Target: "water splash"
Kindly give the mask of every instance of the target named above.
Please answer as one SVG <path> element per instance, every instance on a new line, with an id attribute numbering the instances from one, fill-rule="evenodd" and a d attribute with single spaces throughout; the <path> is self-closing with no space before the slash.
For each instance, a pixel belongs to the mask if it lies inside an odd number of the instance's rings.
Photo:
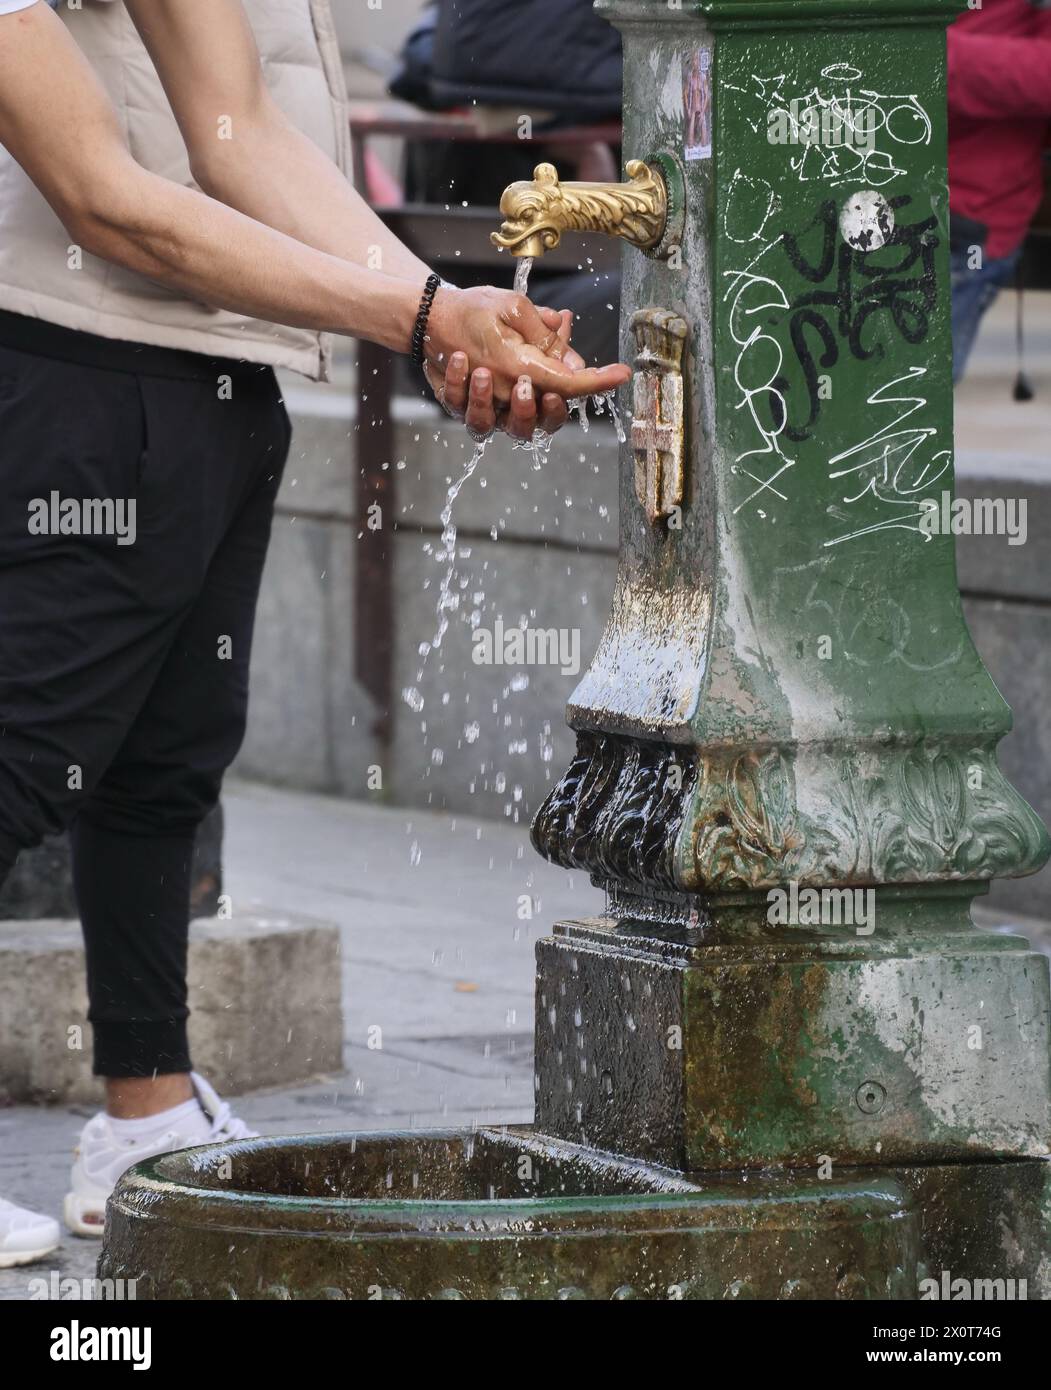
<path id="1" fill-rule="evenodd" d="M 532 458 L 532 466 L 534 471 L 540 471 L 549 456 L 554 436 L 541 428 L 535 428 L 530 440 L 524 440 L 516 439 L 512 440 L 512 448 L 516 450 L 524 450 L 529 452 Z"/>
<path id="2" fill-rule="evenodd" d="M 532 453 L 534 470 L 539 471 L 550 452 L 552 436 L 543 430 L 536 429 L 530 441 L 514 440 L 513 447 L 517 449 L 527 449 Z M 535 258 L 527 256 L 518 259 L 515 272 L 513 287 L 515 294 L 528 295 L 529 281 Z"/>
<path id="3" fill-rule="evenodd" d="M 609 390 L 592 397 L 597 416 L 603 414 L 604 408 L 608 411 L 609 416 L 613 424 L 618 442 L 625 443 L 627 438 L 617 400 L 615 390 Z"/>
<path id="4" fill-rule="evenodd" d="M 588 413 L 588 401 L 592 405 L 596 418 L 608 412 L 615 429 L 618 442 L 622 443 L 626 442 L 626 436 L 619 408 L 616 401 L 616 391 L 611 390 L 589 396 L 583 396 L 571 399 L 567 403 L 570 416 L 576 418 L 584 433 L 588 432 L 590 424 Z"/>
<path id="5" fill-rule="evenodd" d="M 590 425 L 587 412 L 588 399 L 587 395 L 571 399 L 567 402 L 568 412 L 571 419 L 575 417 L 580 425 L 583 432 L 588 433 Z"/>
<path id="6" fill-rule="evenodd" d="M 485 595 L 481 588 L 470 590 L 471 580 L 458 574 L 458 562 L 469 559 L 470 548 L 458 545 L 457 527 L 453 519 L 456 502 L 481 461 L 489 440 L 479 441 L 459 478 L 448 488 L 441 516 L 440 542 L 426 543 L 425 549 L 442 567 L 438 590 L 436 630 L 431 638 L 420 643 L 416 684 L 401 690 L 402 698 L 413 712 L 422 716 L 426 700 L 421 689 L 428 660 L 440 649 L 456 614 L 474 630 L 484 621 Z M 544 721 L 539 731 L 526 731 L 521 715 L 516 719 L 505 703 L 529 688 L 529 674 L 516 672 L 503 690 L 501 699 L 492 700 L 492 715 L 499 718 L 501 730 L 506 732 L 507 758 L 525 758 L 534 747 L 546 780 L 550 781 L 555 743 L 550 722 Z M 480 776 L 487 791 L 506 797 L 503 814 L 517 823 L 521 815 L 525 789 L 500 767 L 498 759 L 479 761 L 467 789 L 473 795 Z M 566 402 L 571 416 L 575 416 L 586 433 L 590 425 L 589 405 L 593 418 L 608 417 L 621 444 L 627 439 L 613 390 Z M 542 470 L 551 453 L 554 436 L 538 428 L 528 440 L 511 440 L 511 448 L 530 453 L 533 473 Z M 480 721 L 473 716 L 471 693 L 464 696 L 463 720 L 459 738 L 460 746 L 477 744 L 483 734 Z M 527 295 L 533 259 L 520 258 L 516 264 L 514 290 Z M 444 765 L 445 752 L 432 747 L 425 776 Z M 428 728 L 429 720 L 421 717 L 420 728 L 426 744 L 430 744 L 434 732 Z M 491 539 L 498 540 L 504 525 L 503 518 L 490 529 Z M 453 698 L 449 689 L 440 694 L 441 706 L 448 706 Z M 419 863 L 419 845 L 410 848 L 410 864 Z M 522 489 L 529 490 L 528 473 L 519 479 Z M 437 671 L 444 674 L 446 665 L 439 659 Z M 563 504 L 572 507 L 572 499 L 566 496 Z M 429 589 L 433 581 L 428 578 L 423 587 Z M 484 560 L 481 568 L 488 569 L 490 561 Z M 485 477 L 478 484 L 485 488 Z"/>
<path id="7" fill-rule="evenodd" d="M 454 592 L 458 559 L 468 559 L 471 550 L 458 546 L 458 532 L 453 516 L 458 497 L 479 466 L 491 437 L 478 441 L 461 475 L 448 489 L 441 517 L 440 543 L 431 553 L 444 567 L 439 585 L 436 631 L 429 641 L 422 642 L 418 649 L 420 660 L 414 684 L 402 689 L 402 699 L 415 714 L 422 714 L 426 701 L 420 688 L 431 653 L 440 649 L 451 624 L 452 615 L 461 609 L 460 595 Z M 613 390 L 589 397 L 581 397 L 567 402 L 571 415 L 576 415 L 585 431 L 588 425 L 587 407 L 590 399 L 596 418 L 608 413 L 621 443 L 626 437 Z M 530 440 L 512 440 L 512 449 L 529 451 L 535 472 L 541 470 L 550 454 L 554 436 L 537 428 Z M 507 774 L 483 763 L 480 769 L 491 789 L 502 795 L 507 789 Z M 472 609 L 465 619 L 473 629 L 481 623 L 485 595 L 480 589 L 469 594 Z M 538 742 L 541 763 L 550 764 L 554 753 L 550 724 L 544 723 Z M 516 673 L 504 691 L 504 699 L 528 689 L 528 674 Z M 478 721 L 469 719 L 463 726 L 462 739 L 468 745 L 475 743 L 482 733 Z M 513 801 L 507 803 L 504 813 L 517 822 L 520 813 L 515 803 L 522 800 L 522 787 L 514 786 Z M 525 740 L 516 740 L 508 745 L 508 755 L 522 755 L 528 750 Z M 432 751 L 431 766 L 442 766 L 444 755 L 434 756 Z M 493 540 L 499 540 L 500 528 L 494 524 L 490 533 Z M 448 706 L 451 696 L 447 690 L 441 697 L 441 703 Z M 427 736 L 427 721 L 421 721 L 421 731 Z M 463 578 L 459 587 L 466 590 L 469 580 Z M 473 779 L 468 789 L 473 793 L 476 787 Z M 500 712 L 494 700 L 493 714 Z M 573 501 L 567 497 L 564 504 L 571 506 Z M 505 727 L 511 722 L 505 713 Z"/>

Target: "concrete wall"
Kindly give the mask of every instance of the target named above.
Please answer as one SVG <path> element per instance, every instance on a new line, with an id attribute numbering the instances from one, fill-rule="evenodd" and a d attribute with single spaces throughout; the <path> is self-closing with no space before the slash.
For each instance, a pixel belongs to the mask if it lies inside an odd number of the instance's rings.
<path id="1" fill-rule="evenodd" d="M 419 647 L 435 635 L 441 567 L 434 558 L 446 488 L 463 471 L 470 447 L 462 428 L 425 406 L 398 402 L 398 528 L 395 541 L 396 691 L 417 684 L 425 702 L 419 713 L 396 697 L 393 744 L 385 754 L 371 733 L 371 702 L 352 674 L 353 554 L 358 528 L 352 512 L 352 423 L 347 396 L 328 388 L 287 387 L 297 433 L 281 496 L 263 593 L 253 667 L 249 734 L 237 768 L 243 774 L 303 788 L 366 796 L 369 765 L 383 766 L 383 796 L 397 803 L 527 821 L 570 759 L 574 740 L 564 724 L 564 705 L 577 680 L 548 665 L 527 670 L 525 689 L 506 667 L 474 665 L 468 616 L 475 607 L 482 625 L 518 623 L 524 614 L 532 627 L 578 628 L 585 665 L 603 629 L 615 572 L 617 449 L 610 429 L 569 425 L 542 468 L 535 472 L 529 455 L 495 440 L 456 505 L 460 553 L 454 590 L 462 599 L 439 651 L 432 651 L 418 681 Z M 976 643 L 1016 716 L 1016 730 L 1002 744 L 1003 769 L 1047 821 L 1051 814 L 1051 489 L 1044 465 L 1022 458 L 995 458 L 960 452 L 959 491 L 974 496 L 1027 496 L 1029 537 L 1025 546 L 1009 547 L 1003 537 L 959 538 L 960 585 Z M 1018 912 L 1051 916 L 1051 872 L 1033 879 L 997 885 L 991 903 Z"/>

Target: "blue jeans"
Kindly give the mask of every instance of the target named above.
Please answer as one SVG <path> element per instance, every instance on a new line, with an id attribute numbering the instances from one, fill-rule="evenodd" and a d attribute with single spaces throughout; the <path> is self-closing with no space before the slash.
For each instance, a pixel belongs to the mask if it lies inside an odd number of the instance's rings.
<path id="1" fill-rule="evenodd" d="M 983 317 L 1001 289 L 1011 283 L 1020 255 L 1020 249 L 1005 257 L 985 260 L 980 269 L 972 269 L 968 264 L 969 253 L 964 251 L 951 252 L 951 268 L 953 363 L 953 381 L 958 383 L 963 375 Z"/>

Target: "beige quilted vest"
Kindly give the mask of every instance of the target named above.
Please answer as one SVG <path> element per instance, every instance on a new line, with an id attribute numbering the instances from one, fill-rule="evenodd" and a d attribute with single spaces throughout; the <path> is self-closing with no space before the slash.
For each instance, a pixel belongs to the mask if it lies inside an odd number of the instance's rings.
<path id="1" fill-rule="evenodd" d="M 69 236 L 51 209 L 9 154 L 0 147 L 0 308 L 97 335 L 286 367 L 314 378 L 327 378 L 332 343 L 327 337 L 301 329 L 265 323 L 193 302 L 139 275 L 87 255 L 80 270 L 69 269 Z M 292 121 L 348 173 L 350 166 L 342 67 L 328 0 L 245 0 L 272 95 Z M 193 186 L 185 147 L 155 71 L 121 0 L 86 0 L 80 11 L 61 6 L 58 12 L 101 79 L 119 113 L 134 157 L 146 169 L 186 186 Z"/>

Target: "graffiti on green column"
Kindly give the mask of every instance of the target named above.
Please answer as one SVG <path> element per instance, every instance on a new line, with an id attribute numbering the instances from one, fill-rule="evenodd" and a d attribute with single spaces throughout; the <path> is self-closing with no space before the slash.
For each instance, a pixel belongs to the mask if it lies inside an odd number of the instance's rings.
<path id="1" fill-rule="evenodd" d="M 793 84 L 786 75 L 762 76 L 753 73 L 747 86 L 726 83 L 727 89 L 743 97 L 745 124 L 771 144 L 788 146 L 788 165 L 800 183 L 824 182 L 832 187 L 859 184 L 881 189 L 907 172 L 898 162 L 904 149 L 930 144 L 932 128 L 928 113 L 915 93 L 885 93 L 868 87 L 862 70 L 849 64 L 839 63 L 824 68 L 816 85 Z"/>
<path id="2" fill-rule="evenodd" d="M 820 541 L 825 549 L 890 529 L 907 529 L 925 541 L 923 500 L 951 469 L 951 451 L 928 407 L 926 344 L 939 299 L 936 257 L 941 240 L 935 211 L 908 187 L 908 149 L 930 144 L 931 120 L 916 94 L 885 92 L 867 84 L 860 68 L 839 63 L 822 71 L 820 83 L 791 85 L 784 76 L 753 76 L 744 86 L 729 83 L 745 118 L 735 126 L 755 142 L 757 159 L 742 159 L 729 176 L 721 229 L 732 252 L 723 276 L 730 334 L 736 349 L 733 373 L 738 428 L 731 472 L 740 481 L 731 508 L 773 523 L 804 487 L 827 498 L 833 525 Z"/>

